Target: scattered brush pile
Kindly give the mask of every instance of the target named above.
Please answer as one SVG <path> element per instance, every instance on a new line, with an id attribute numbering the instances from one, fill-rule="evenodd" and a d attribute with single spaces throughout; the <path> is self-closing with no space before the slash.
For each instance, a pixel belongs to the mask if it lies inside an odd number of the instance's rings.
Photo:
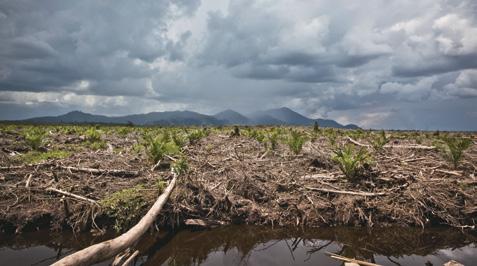
<path id="1" fill-rule="evenodd" d="M 476 171 L 477 151 L 473 135 L 460 137 L 450 134 L 443 137 L 411 132 L 392 132 L 341 131 L 317 128 L 220 128 L 206 129 L 196 128 L 68 127 L 50 126 L 40 131 L 33 127 L 8 126 L 0 130 L 0 231 L 22 231 L 45 227 L 56 229 L 68 227 L 78 231 L 93 229 L 101 231 L 108 226 L 122 232 L 140 219 L 164 188 L 173 172 L 181 178 L 157 222 L 157 226 L 176 227 L 186 224 L 205 226 L 224 224 L 243 224 L 310 227 L 343 225 L 366 226 L 404 225 L 426 227 L 436 225 L 446 225 L 461 228 L 475 228 L 477 221 Z"/>
<path id="2" fill-rule="evenodd" d="M 417 226 L 447 225 L 463 228 L 474 227 L 477 219 L 476 181 L 474 177 L 473 161 L 466 161 L 459 171 L 447 169 L 447 164 L 437 150 L 423 150 L 408 148 L 384 148 L 379 151 L 382 157 L 371 159 L 372 149 L 344 143 L 331 148 L 324 138 L 305 144 L 303 153 L 298 155 L 283 144 L 275 151 L 262 156 L 266 152 L 262 144 L 247 138 L 230 138 L 226 136 L 213 136 L 198 143 L 188 154 L 191 170 L 175 193 L 169 211 L 176 216 L 172 220 L 203 219 L 212 224 L 221 223 L 237 223 L 304 226 L 331 226 L 340 225 L 379 226 L 395 224 Z M 475 159 L 476 151 L 474 145 L 467 156 Z"/>

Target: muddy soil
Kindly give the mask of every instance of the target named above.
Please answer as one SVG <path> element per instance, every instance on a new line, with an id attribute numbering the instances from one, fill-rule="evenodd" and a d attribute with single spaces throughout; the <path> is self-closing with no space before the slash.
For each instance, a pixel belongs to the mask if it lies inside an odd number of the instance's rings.
<path id="1" fill-rule="evenodd" d="M 157 222 L 157 226 L 180 227 L 192 219 L 198 219 L 210 225 L 235 224 L 310 227 L 347 225 L 368 227 L 394 225 L 426 227 L 437 225 L 476 229 L 477 217 L 476 175 L 477 153 L 476 135 L 471 135 L 474 144 L 466 151 L 458 169 L 454 169 L 437 149 L 417 149 L 415 139 L 400 136 L 390 141 L 395 147 L 388 147 L 378 152 L 369 148 L 374 162 L 357 181 L 347 180 L 332 159 L 333 149 L 328 138 L 322 135 L 306 143 L 298 156 L 291 152 L 286 144 L 280 142 L 275 150 L 271 150 L 255 139 L 244 136 L 231 136 L 230 129 L 212 129 L 208 136 L 184 147 L 183 152 L 188 161 L 189 171 L 180 176 L 178 184 Z M 31 152 L 22 134 L 23 127 L 0 131 L 0 231 L 19 232 L 48 228 L 55 230 L 70 228 L 76 231 L 101 230 L 114 224 L 113 218 L 108 216 L 100 205 L 47 190 L 54 188 L 100 202 L 115 192 L 140 185 L 148 202 L 152 204 L 159 193 L 156 188 L 157 179 L 168 181 L 173 175 L 167 166 L 151 170 L 152 164 L 144 150 L 136 150 L 142 140 L 141 129 L 134 129 L 121 133 L 114 129 L 105 129 L 101 139 L 106 143 L 105 148 L 93 149 L 87 145 L 84 136 L 76 133 L 68 133 L 55 127 L 49 128 L 45 150 L 69 151 L 67 158 L 49 159 L 27 164 L 21 157 Z M 344 131 L 337 139 L 338 145 L 351 142 Z M 87 172 L 83 168 L 96 168 L 100 172 Z M 432 140 L 424 140 L 423 145 L 432 146 Z M 352 139 L 360 143 L 370 143 L 365 139 Z M 148 209 L 138 210 L 138 217 Z"/>

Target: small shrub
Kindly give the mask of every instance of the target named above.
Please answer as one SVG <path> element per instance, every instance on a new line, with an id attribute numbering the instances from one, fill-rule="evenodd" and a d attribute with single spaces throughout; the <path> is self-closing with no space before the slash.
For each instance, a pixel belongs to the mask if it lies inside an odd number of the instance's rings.
<path id="1" fill-rule="evenodd" d="M 346 177 L 351 180 L 356 180 L 362 173 L 366 165 L 370 163 L 370 159 L 368 154 L 366 150 L 362 148 L 355 150 L 354 146 L 350 145 L 346 145 L 342 148 L 334 151 L 335 154 L 332 160 L 338 163 L 340 169 Z"/>
<path id="2" fill-rule="evenodd" d="M 444 156 L 447 160 L 453 164 L 454 168 L 457 168 L 459 163 L 461 160 L 463 156 L 464 151 L 470 147 L 472 143 L 471 139 L 456 137 L 445 137 L 441 139 L 444 141 L 444 145 L 440 147 L 441 151 L 442 151 Z"/>
<path id="3" fill-rule="evenodd" d="M 292 130 L 290 136 L 288 140 L 288 144 L 291 151 L 293 151 L 293 153 L 298 154 L 301 152 L 303 145 L 305 142 L 305 138 L 297 131 Z"/>

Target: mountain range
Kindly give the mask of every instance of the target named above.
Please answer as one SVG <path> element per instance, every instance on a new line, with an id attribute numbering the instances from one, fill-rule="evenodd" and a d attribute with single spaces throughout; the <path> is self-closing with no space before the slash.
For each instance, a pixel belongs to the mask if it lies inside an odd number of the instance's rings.
<path id="1" fill-rule="evenodd" d="M 312 119 L 302 115 L 286 107 L 275 109 L 271 109 L 263 111 L 258 111 L 247 115 L 243 115 L 233 110 L 226 110 L 214 115 L 206 115 L 190 111 L 179 111 L 153 112 L 145 114 L 140 114 L 121 116 L 113 116 L 95 115 L 78 111 L 73 111 L 63 115 L 39 117 L 22 120 L 20 122 L 39 124 L 43 123 L 50 124 L 66 123 L 64 124 L 81 123 L 123 124 L 146 125 L 241 125 L 294 125 L 309 126 L 317 122 L 320 127 L 328 127 L 354 129 L 360 128 L 355 124 L 342 125 L 333 120 L 323 119 Z"/>

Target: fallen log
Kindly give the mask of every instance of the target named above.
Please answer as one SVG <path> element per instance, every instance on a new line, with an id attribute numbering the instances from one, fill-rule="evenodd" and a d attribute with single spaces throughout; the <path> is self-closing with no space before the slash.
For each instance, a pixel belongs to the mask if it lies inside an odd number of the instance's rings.
<path id="1" fill-rule="evenodd" d="M 113 239 L 96 244 L 74 253 L 60 260 L 53 264 L 54 266 L 65 265 L 91 265 L 111 258 L 130 247 L 136 244 L 144 234 L 153 224 L 169 197 L 176 184 L 177 177 L 175 175 L 168 186 L 141 220 L 127 232 Z"/>
<path id="2" fill-rule="evenodd" d="M 57 165 L 58 168 L 74 172 L 82 172 L 94 174 L 106 174 L 116 176 L 125 176 L 134 177 L 139 175 L 139 172 L 137 171 L 120 170 L 116 169 L 106 169 L 86 168 L 75 167 L 69 166 L 65 166 Z"/>
<path id="3" fill-rule="evenodd" d="M 371 197 L 376 196 L 383 196 L 387 194 L 385 192 L 373 193 L 369 192 L 365 192 L 357 191 L 359 192 L 351 191 L 347 191 L 331 189 L 320 188 L 308 187 L 305 186 L 305 188 L 309 190 L 323 192 L 328 193 L 343 194 L 359 196 L 367 196 Z"/>

